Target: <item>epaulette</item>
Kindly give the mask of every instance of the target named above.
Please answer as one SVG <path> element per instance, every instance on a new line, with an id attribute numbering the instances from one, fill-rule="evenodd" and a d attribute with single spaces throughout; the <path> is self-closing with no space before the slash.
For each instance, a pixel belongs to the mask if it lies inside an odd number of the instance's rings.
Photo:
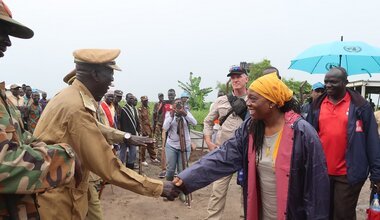
<path id="1" fill-rule="evenodd" d="M 85 108 L 86 108 L 92 111 L 92 112 L 96 112 L 96 107 L 94 105 L 93 99 L 88 96 L 87 95 L 82 93 L 82 91 L 80 91 L 80 94 Z"/>

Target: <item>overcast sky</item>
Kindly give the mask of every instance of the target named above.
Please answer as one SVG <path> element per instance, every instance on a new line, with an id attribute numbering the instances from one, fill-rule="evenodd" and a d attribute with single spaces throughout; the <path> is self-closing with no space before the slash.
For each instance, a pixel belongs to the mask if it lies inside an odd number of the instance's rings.
<path id="1" fill-rule="evenodd" d="M 148 95 L 151 100 L 157 100 L 157 93 L 162 91 L 166 95 L 168 88 L 175 88 L 178 95 L 182 92 L 177 86 L 177 80 L 188 81 L 189 71 L 202 78 L 202 87 L 215 87 L 217 81 L 225 82 L 229 67 L 242 61 L 258 62 L 265 58 L 271 60 L 273 66 L 277 66 L 284 77 L 306 80 L 311 83 L 323 80 L 323 75 L 311 75 L 307 73 L 288 69 L 291 60 L 304 50 L 312 45 L 339 40 L 342 34 L 346 41 L 363 41 L 380 48 L 380 33 L 378 13 L 380 1 L 376 0 L 367 1 L 347 0 L 264 0 L 258 1 L 250 0 L 149 0 L 110 0 L 106 1 L 94 0 L 4 0 L 11 10 L 15 19 L 33 29 L 36 34 L 31 40 L 11 39 L 13 44 L 0 60 L 0 78 L 8 83 L 25 83 L 48 92 L 49 97 L 65 87 L 62 78 L 74 68 L 72 52 L 80 48 L 120 48 L 122 52 L 116 62 L 124 71 L 115 73 L 115 87 L 126 92 L 133 92 L 137 97 Z M 369 75 L 352 76 L 349 80 L 369 79 Z M 213 100 L 216 95 L 215 91 L 206 100 Z M 371 80 L 380 80 L 380 75 L 374 75 Z"/>

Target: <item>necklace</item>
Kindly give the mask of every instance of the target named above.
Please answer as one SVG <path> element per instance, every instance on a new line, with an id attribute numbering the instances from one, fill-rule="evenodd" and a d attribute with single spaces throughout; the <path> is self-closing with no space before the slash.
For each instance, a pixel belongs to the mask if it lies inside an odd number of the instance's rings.
<path id="1" fill-rule="evenodd" d="M 268 144 L 266 144 L 265 157 L 269 157 L 271 150 L 271 146 Z"/>

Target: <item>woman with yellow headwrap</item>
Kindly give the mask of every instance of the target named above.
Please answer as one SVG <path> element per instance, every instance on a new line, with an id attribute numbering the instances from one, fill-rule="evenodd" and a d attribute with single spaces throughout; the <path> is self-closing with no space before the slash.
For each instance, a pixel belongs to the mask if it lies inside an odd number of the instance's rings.
<path id="1" fill-rule="evenodd" d="M 189 193 L 203 187 L 224 176 L 229 175 L 243 168 L 243 186 L 245 209 L 245 218 L 250 220 L 267 219 L 294 219 L 298 220 L 311 219 L 329 219 L 329 182 L 323 150 L 317 133 L 299 114 L 299 103 L 293 99 L 293 92 L 273 73 L 260 77 L 249 86 L 247 106 L 251 117 L 244 122 L 235 132 L 235 136 L 223 143 L 218 149 L 211 152 L 187 169 L 180 173 L 174 181 L 175 185 L 185 193 Z"/>

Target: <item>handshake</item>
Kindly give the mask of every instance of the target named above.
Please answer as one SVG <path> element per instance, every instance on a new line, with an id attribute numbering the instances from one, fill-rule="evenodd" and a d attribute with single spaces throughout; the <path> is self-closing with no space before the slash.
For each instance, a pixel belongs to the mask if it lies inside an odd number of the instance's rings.
<path id="1" fill-rule="evenodd" d="M 163 187 L 163 191 L 161 195 L 161 197 L 165 197 L 170 201 L 172 201 L 179 196 L 179 195 L 182 191 L 184 194 L 188 194 L 186 189 L 184 185 L 182 180 L 177 177 L 176 176 L 172 182 L 168 181 L 165 181 Z"/>

